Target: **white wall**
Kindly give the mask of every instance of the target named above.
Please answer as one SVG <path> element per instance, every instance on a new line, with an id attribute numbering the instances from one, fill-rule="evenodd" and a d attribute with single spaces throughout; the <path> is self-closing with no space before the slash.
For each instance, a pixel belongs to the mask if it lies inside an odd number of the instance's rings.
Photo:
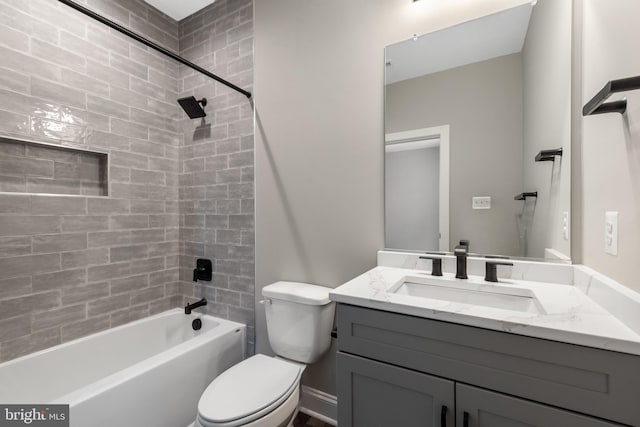
<path id="1" fill-rule="evenodd" d="M 256 220 L 256 299 L 260 299 L 261 288 L 276 280 L 299 280 L 335 287 L 375 265 L 376 251 L 383 247 L 383 50 L 386 45 L 420 34 L 494 12 L 524 2 L 520 0 L 449 0 L 424 0 L 415 3 L 409 0 L 260 0 L 255 2 Z M 305 372 L 304 383 L 330 393 L 335 393 L 335 360 L 332 353 Z M 269 352 L 263 307 L 256 304 L 257 351 Z"/>
<path id="2" fill-rule="evenodd" d="M 552 248 L 570 257 L 570 243 L 562 235 L 562 212 L 570 212 L 571 194 L 571 62 L 572 26 L 572 5 L 570 1 L 540 0 L 533 9 L 523 52 L 524 74 L 524 147 L 523 163 L 524 187 L 527 191 L 537 191 L 538 195 L 530 229 L 527 235 L 527 255 L 541 257 L 545 248 Z M 539 150 L 561 148 L 564 154 L 553 162 L 534 162 L 535 157 Z"/>
<path id="3" fill-rule="evenodd" d="M 628 107 L 626 115 L 612 114 L 584 117 L 582 121 L 582 172 L 580 178 L 582 182 L 582 262 L 587 265 L 633 289 L 640 291 L 640 281 L 638 271 L 640 240 L 640 91 L 632 91 L 611 98 L 615 99 L 628 98 Z M 640 27 L 637 20 L 640 15 L 640 3 L 636 0 L 584 0 L 583 37 L 583 104 L 599 91 L 608 80 L 640 75 L 640 57 L 638 50 L 640 39 Z M 619 247 L 617 256 L 604 254 L 604 220 L 606 211 L 619 211 Z"/>

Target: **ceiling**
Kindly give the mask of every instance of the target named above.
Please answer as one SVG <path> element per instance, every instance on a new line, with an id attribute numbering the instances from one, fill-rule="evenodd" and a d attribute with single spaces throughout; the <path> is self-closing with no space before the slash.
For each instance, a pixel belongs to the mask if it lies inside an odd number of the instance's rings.
<path id="1" fill-rule="evenodd" d="M 207 6 L 215 2 L 215 0 L 178 0 L 180 1 L 172 0 L 144 0 L 144 1 L 177 21 L 180 21 Z"/>
<path id="2" fill-rule="evenodd" d="M 525 4 L 441 30 L 416 37 L 413 42 L 405 41 L 389 46 L 385 49 L 386 73 L 385 84 L 389 84 L 485 60 L 519 52 L 523 47 L 532 10 L 533 2 Z"/>

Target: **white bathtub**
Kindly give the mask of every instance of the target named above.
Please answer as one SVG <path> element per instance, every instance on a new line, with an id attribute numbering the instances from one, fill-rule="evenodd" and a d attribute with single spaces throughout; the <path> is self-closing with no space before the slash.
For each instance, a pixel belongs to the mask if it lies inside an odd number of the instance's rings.
<path id="1" fill-rule="evenodd" d="M 70 404 L 70 423 L 72 427 L 184 427 L 193 421 L 197 413 L 197 403 L 206 386 L 218 375 L 244 358 L 246 326 L 238 323 L 200 314 L 185 315 L 183 309 L 175 309 L 150 317 L 0 364 L 0 404 Z M 194 318 L 202 319 L 202 329 L 194 331 L 191 325 Z"/>

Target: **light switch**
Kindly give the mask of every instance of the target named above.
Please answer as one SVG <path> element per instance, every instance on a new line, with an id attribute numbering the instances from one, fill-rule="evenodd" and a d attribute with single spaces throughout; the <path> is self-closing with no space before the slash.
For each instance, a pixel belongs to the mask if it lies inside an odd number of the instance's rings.
<path id="1" fill-rule="evenodd" d="M 605 253 L 613 255 L 617 255 L 618 247 L 618 212 L 605 212 Z"/>
<path id="2" fill-rule="evenodd" d="M 568 241 L 569 239 L 569 213 L 567 212 L 563 212 L 562 221 L 562 235 L 564 240 Z"/>
<path id="3" fill-rule="evenodd" d="M 489 196 L 476 196 L 472 197 L 472 209 L 491 209 L 491 197 Z"/>

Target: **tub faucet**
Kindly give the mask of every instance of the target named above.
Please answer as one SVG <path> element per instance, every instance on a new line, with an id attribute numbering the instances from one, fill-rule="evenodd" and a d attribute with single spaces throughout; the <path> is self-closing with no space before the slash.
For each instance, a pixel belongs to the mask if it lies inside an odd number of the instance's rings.
<path id="1" fill-rule="evenodd" d="M 185 314 L 191 314 L 191 310 L 199 307 L 204 306 L 208 303 L 207 302 L 205 298 L 202 298 L 202 299 L 196 302 L 191 304 L 187 304 L 185 307 Z"/>
<path id="2" fill-rule="evenodd" d="M 454 254 L 456 257 L 456 278 L 463 279 L 468 279 L 467 272 L 467 259 L 469 244 L 468 240 L 461 240 L 459 245 L 454 248 Z"/>

